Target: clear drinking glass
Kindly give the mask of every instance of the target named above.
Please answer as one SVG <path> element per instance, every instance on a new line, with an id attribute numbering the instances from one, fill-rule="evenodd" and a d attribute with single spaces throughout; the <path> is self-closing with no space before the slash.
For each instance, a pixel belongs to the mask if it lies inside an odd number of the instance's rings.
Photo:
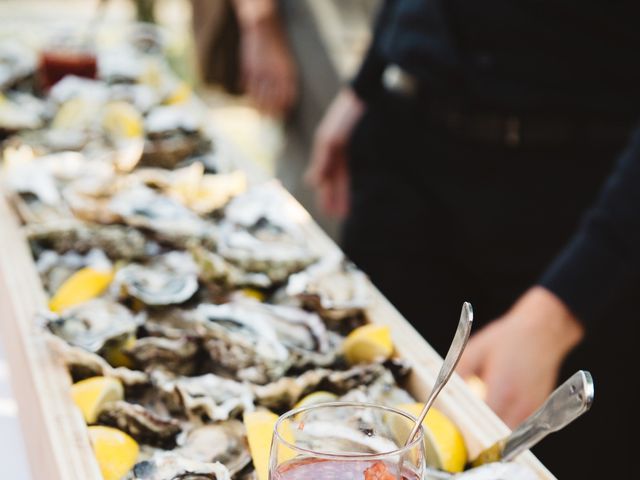
<path id="1" fill-rule="evenodd" d="M 275 426 L 271 448 L 269 471 L 269 480 L 420 480 L 425 472 L 425 457 L 422 427 L 411 443 L 404 446 L 416 419 L 410 415 L 397 409 L 372 404 L 349 402 L 334 402 L 303 407 L 282 415 Z"/>

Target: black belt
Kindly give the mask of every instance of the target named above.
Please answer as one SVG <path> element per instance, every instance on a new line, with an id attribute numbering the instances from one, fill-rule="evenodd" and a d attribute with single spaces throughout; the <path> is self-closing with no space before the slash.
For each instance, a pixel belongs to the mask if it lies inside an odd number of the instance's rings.
<path id="1" fill-rule="evenodd" d="M 578 143 L 591 144 L 623 144 L 627 142 L 637 119 L 615 117 L 609 118 L 593 114 L 589 115 L 521 114 L 481 111 L 464 107 L 461 103 L 439 99 L 429 95 L 421 85 L 417 78 L 396 65 L 389 65 L 384 71 L 382 78 L 382 85 L 384 93 L 395 107 L 419 113 L 433 126 L 442 128 L 458 137 L 466 140 L 510 147 L 558 146 Z"/>

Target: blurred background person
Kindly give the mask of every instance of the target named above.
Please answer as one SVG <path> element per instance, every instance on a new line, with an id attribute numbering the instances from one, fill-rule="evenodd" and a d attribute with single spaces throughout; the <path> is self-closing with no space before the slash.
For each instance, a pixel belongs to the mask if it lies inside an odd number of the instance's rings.
<path id="1" fill-rule="evenodd" d="M 347 217 L 342 239 L 345 251 L 440 353 L 446 353 L 462 300 L 470 300 L 476 313 L 476 329 L 499 317 L 473 337 L 461 366 L 462 374 L 476 373 L 488 384 L 488 402 L 512 427 L 539 406 L 558 381 L 579 368 L 592 369 L 597 386 L 596 401 L 589 418 L 544 441 L 537 452 L 559 478 L 623 477 L 629 466 L 612 458 L 631 458 L 630 444 L 614 441 L 633 410 L 626 383 L 617 370 L 631 360 L 634 299 L 640 289 L 637 243 L 639 239 L 640 201 L 633 185 L 639 179 L 640 149 L 637 142 L 621 161 L 605 190 L 600 193 L 640 116 L 639 5 L 631 0 L 612 3 L 561 1 L 388 0 L 381 11 L 370 50 L 352 84 L 336 97 L 319 127 L 307 179 L 316 189 L 320 206 L 329 214 Z"/>
<path id="2" fill-rule="evenodd" d="M 275 172 L 284 185 L 307 209 L 330 236 L 337 238 L 338 222 L 316 207 L 312 192 L 302 182 L 315 130 L 326 108 L 338 91 L 344 79 L 353 73 L 369 39 L 371 21 L 379 1 L 375 0 L 192 0 L 194 27 L 199 62 L 203 80 L 208 83 L 222 85 L 227 92 L 247 95 L 253 105 L 263 114 L 283 120 L 285 124 L 284 147 L 277 157 Z M 331 44 L 335 40 L 339 45 L 339 50 L 334 51 Z"/>

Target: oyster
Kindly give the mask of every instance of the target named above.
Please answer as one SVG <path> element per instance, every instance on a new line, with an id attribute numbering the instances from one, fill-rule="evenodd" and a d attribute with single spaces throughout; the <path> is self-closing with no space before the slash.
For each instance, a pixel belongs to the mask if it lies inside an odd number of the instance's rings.
<path id="1" fill-rule="evenodd" d="M 37 251 L 41 249 L 51 249 L 59 253 L 73 251 L 83 254 L 94 248 L 103 251 L 111 260 L 133 260 L 145 258 L 153 253 L 153 244 L 147 242 L 146 238 L 140 231 L 119 225 L 113 225 L 99 226 L 87 224 L 73 220 L 40 224 L 31 224 L 24 227 L 25 234 L 32 244 L 33 250 Z"/>
<path id="2" fill-rule="evenodd" d="M 348 392 L 340 398 L 341 401 L 370 403 L 394 407 L 401 404 L 407 404 L 415 402 L 415 399 L 405 390 L 398 386 L 393 375 L 390 371 L 386 371 L 379 377 L 371 383 L 372 384 L 360 386 Z"/>
<path id="3" fill-rule="evenodd" d="M 59 316 L 48 321 L 47 326 L 51 332 L 73 345 L 95 353 L 102 351 L 110 345 L 125 343 L 127 339 L 133 337 L 140 321 L 126 308 L 120 304 L 104 298 L 98 298 L 68 309 Z"/>
<path id="4" fill-rule="evenodd" d="M 97 270 L 106 271 L 112 268 L 111 263 L 102 250 L 92 249 L 86 255 L 82 255 L 76 252 L 71 251 L 61 255 L 52 250 L 46 250 L 40 253 L 36 262 L 36 266 L 44 287 L 51 294 L 57 291 L 62 284 L 75 272 L 80 269 L 89 266 Z"/>
<path id="5" fill-rule="evenodd" d="M 151 459 L 136 464 L 133 471 L 135 480 L 230 480 L 231 478 L 229 471 L 225 466 L 220 463 L 207 463 L 190 460 L 172 452 L 161 452 L 154 455 Z"/>
<path id="6" fill-rule="evenodd" d="M 224 174 L 205 174 L 204 166 L 200 161 L 195 161 L 188 166 L 173 170 L 169 170 L 157 168 L 142 168 L 137 170 L 134 175 L 148 186 L 160 189 L 168 196 L 176 200 L 198 214 L 205 215 L 220 209 L 226 205 L 230 199 L 246 190 L 246 178 L 243 172 L 237 171 Z"/>
<path id="7" fill-rule="evenodd" d="M 148 375 L 143 372 L 132 370 L 125 367 L 121 367 L 115 368 L 110 365 L 100 356 L 78 347 L 71 346 L 60 338 L 50 334 L 47 337 L 47 342 L 54 350 L 67 367 L 74 382 L 95 376 L 106 376 L 116 378 L 122 382 L 128 395 L 134 395 L 148 388 L 151 384 Z"/>
<path id="8" fill-rule="evenodd" d="M 213 283 L 227 289 L 248 286 L 246 287 L 269 288 L 272 284 L 271 278 L 267 274 L 259 272 L 247 272 L 234 264 L 226 260 L 221 256 L 209 250 L 199 243 L 190 242 L 189 250 L 192 255 L 194 260 L 199 267 L 199 278 L 205 283 Z"/>
<path id="9" fill-rule="evenodd" d="M 176 444 L 176 438 L 182 430 L 180 424 L 177 420 L 160 416 L 143 406 L 122 401 L 115 401 L 107 404 L 98 416 L 98 423 L 103 425 L 112 426 L 129 434 L 138 442 L 166 449 L 173 449 Z"/>
<path id="10" fill-rule="evenodd" d="M 138 339 L 135 343 L 123 352 L 132 359 L 136 367 L 142 370 L 147 371 L 157 367 L 163 367 L 176 374 L 183 375 L 189 375 L 193 374 L 196 368 L 196 357 L 199 351 L 198 344 L 191 339 L 185 337 L 176 339 L 172 339 L 160 337 L 147 337 Z"/>
<path id="11" fill-rule="evenodd" d="M 219 254 L 248 272 L 265 272 L 275 284 L 285 281 L 291 273 L 297 272 L 316 260 L 315 256 L 308 247 L 308 243 L 299 224 L 295 220 L 300 216 L 291 214 L 292 207 L 281 193 L 271 185 L 269 184 L 253 188 L 247 192 L 234 198 L 225 209 L 225 219 L 221 222 L 217 238 L 217 249 Z"/>
<path id="12" fill-rule="evenodd" d="M 254 315 L 241 304 L 228 303 L 222 305 L 202 304 L 197 307 L 196 311 L 206 329 L 204 346 L 211 358 L 213 371 L 236 378 L 257 383 L 264 383 L 280 377 L 291 367 L 292 361 L 288 350 L 278 337 L 276 331 L 264 315 Z"/>
<path id="13" fill-rule="evenodd" d="M 150 306 L 160 306 L 184 303 L 194 295 L 198 288 L 198 283 L 195 266 L 190 255 L 183 252 L 174 251 L 156 258 L 148 265 L 136 264 L 130 264 L 118 271 L 114 280 L 114 289 L 123 295 L 133 297 Z"/>
<path id="14" fill-rule="evenodd" d="M 324 318 L 335 321 L 341 321 L 349 317 L 362 316 L 363 312 L 371 303 L 371 287 L 365 274 L 359 270 L 351 263 L 346 261 L 341 252 L 337 251 L 302 271 L 291 275 L 285 288 L 286 296 L 298 298 L 304 306 L 318 312 Z"/>
<path id="15" fill-rule="evenodd" d="M 211 141 L 202 131 L 200 118 L 192 111 L 179 106 L 159 106 L 150 111 L 145 121 L 145 129 L 147 133 L 147 141 L 141 161 L 142 165 L 173 168 L 179 163 L 189 157 L 204 154 L 212 149 Z"/>
<path id="16" fill-rule="evenodd" d="M 173 378 L 158 369 L 151 374 L 152 381 L 158 390 L 163 394 L 166 404 L 171 411 L 186 414 L 188 418 L 196 420 L 208 419 L 213 421 L 226 420 L 245 411 L 253 411 L 253 394 L 249 385 L 224 378 L 211 374 L 193 377 L 183 377 Z"/>
<path id="17" fill-rule="evenodd" d="M 0 139 L 21 130 L 30 130 L 40 128 L 44 122 L 45 107 L 42 101 L 31 95 L 23 93 L 15 93 L 0 98 Z M 0 65 L 0 77 L 2 74 Z"/>
<path id="18" fill-rule="evenodd" d="M 211 228 L 193 212 L 175 200 L 159 193 L 144 185 L 134 185 L 129 188 L 123 189 L 111 198 L 109 205 L 109 210 L 118 215 L 129 225 L 150 230 L 170 242 L 174 241 L 179 244 L 184 243 L 191 237 L 200 238 L 210 233 Z"/>
<path id="19" fill-rule="evenodd" d="M 24 43 L 9 37 L 0 42 L 0 92 L 16 86 L 33 75 L 37 69 L 38 59 L 37 53 L 34 49 L 30 48 Z"/>
<path id="20" fill-rule="evenodd" d="M 356 366 L 344 371 L 336 371 L 322 368 L 307 371 L 296 377 L 284 377 L 272 383 L 265 385 L 257 385 L 252 388 L 255 395 L 257 404 L 275 410 L 288 410 L 303 396 L 315 390 L 328 390 L 339 394 L 343 394 L 359 386 L 371 384 L 389 371 L 381 364 Z"/>
<path id="21" fill-rule="evenodd" d="M 505 463 L 492 463 L 468 470 L 462 473 L 457 474 L 453 478 L 457 480 L 492 480 L 496 479 L 513 480 L 535 480 L 539 476 L 529 468 L 520 464 L 507 462 Z"/>
<path id="22" fill-rule="evenodd" d="M 203 462 L 219 462 L 225 465 L 232 476 L 244 469 L 251 462 L 251 458 L 246 441 L 246 432 L 242 422 L 235 420 L 229 420 L 224 422 L 197 427 L 187 433 L 180 446 L 173 451 L 186 458 Z"/>

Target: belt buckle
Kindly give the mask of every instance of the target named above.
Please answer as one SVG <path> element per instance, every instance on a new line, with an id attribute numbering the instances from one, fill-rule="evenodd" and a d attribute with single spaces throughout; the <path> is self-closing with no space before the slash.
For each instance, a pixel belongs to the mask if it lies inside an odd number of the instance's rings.
<path id="1" fill-rule="evenodd" d="M 382 83 L 387 91 L 406 97 L 411 97 L 416 95 L 418 88 L 418 83 L 416 77 L 407 72 L 396 64 L 389 64 L 382 73 Z"/>

